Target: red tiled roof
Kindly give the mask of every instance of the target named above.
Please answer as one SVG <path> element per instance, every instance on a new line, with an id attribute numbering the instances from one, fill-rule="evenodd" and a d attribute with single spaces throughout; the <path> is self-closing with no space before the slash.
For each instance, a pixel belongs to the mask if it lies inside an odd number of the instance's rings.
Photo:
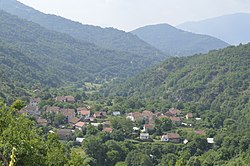
<path id="1" fill-rule="evenodd" d="M 55 106 L 48 106 L 46 110 L 46 112 L 51 112 L 58 113 L 60 110 L 60 108 Z"/>
<path id="2" fill-rule="evenodd" d="M 154 129 L 154 125 L 152 124 L 144 124 L 144 128 L 147 129 Z"/>
<path id="3" fill-rule="evenodd" d="M 72 96 L 65 96 L 66 101 L 69 102 L 74 102 L 75 100 L 76 99 Z"/>
<path id="4" fill-rule="evenodd" d="M 135 119 L 141 118 L 142 116 L 143 115 L 139 112 L 133 112 L 132 115 Z"/>
<path id="5" fill-rule="evenodd" d="M 186 116 L 189 118 L 193 118 L 193 114 L 192 113 L 188 113 Z"/>
<path id="6" fill-rule="evenodd" d="M 73 109 L 62 109 L 61 111 L 64 116 L 71 117 L 73 116 L 74 118 L 75 114 L 75 110 Z"/>
<path id="7" fill-rule="evenodd" d="M 156 112 L 155 115 L 158 117 L 162 115 L 164 115 L 160 112 Z"/>
<path id="8" fill-rule="evenodd" d="M 176 115 L 181 113 L 181 111 L 175 108 L 170 108 L 169 111 L 166 112 L 166 114 Z"/>
<path id="9" fill-rule="evenodd" d="M 179 139 L 180 137 L 181 136 L 177 133 L 168 133 L 167 136 L 168 139 Z"/>
<path id="10" fill-rule="evenodd" d="M 111 128 L 104 128 L 103 131 L 111 133 L 109 132 L 112 132 L 113 129 Z"/>
<path id="11" fill-rule="evenodd" d="M 142 112 L 142 116 L 146 117 L 150 117 L 154 115 L 153 114 L 151 111 L 145 110 Z"/>
<path id="12" fill-rule="evenodd" d="M 85 124 L 84 122 L 77 122 L 74 126 L 78 127 L 82 127 L 86 125 Z"/>
<path id="13" fill-rule="evenodd" d="M 165 115 L 162 115 L 158 116 L 158 118 L 169 118 L 169 117 Z"/>
<path id="14" fill-rule="evenodd" d="M 80 114 L 85 116 L 90 115 L 90 110 L 84 109 L 78 111 Z"/>
<path id="15" fill-rule="evenodd" d="M 177 122 L 181 121 L 180 117 L 171 117 L 173 116 L 169 117 L 171 120 L 171 121 L 176 122 Z"/>
<path id="16" fill-rule="evenodd" d="M 80 119 L 75 117 L 71 119 L 70 122 L 70 123 L 74 124 L 80 121 Z"/>
<path id="17" fill-rule="evenodd" d="M 203 130 L 196 130 L 195 133 L 201 135 L 205 135 L 205 131 Z"/>

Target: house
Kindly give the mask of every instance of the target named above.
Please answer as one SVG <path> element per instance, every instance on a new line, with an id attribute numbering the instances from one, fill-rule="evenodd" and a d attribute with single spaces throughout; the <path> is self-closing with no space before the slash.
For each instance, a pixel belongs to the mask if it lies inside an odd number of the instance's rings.
<path id="1" fill-rule="evenodd" d="M 191 118 L 193 118 L 193 114 L 191 113 L 187 113 L 185 117 L 186 117 L 187 120 Z"/>
<path id="2" fill-rule="evenodd" d="M 104 128 L 109 127 L 111 126 L 111 122 L 110 121 L 106 121 L 102 123 Z"/>
<path id="3" fill-rule="evenodd" d="M 183 142 L 185 144 L 187 144 L 189 142 L 186 138 Z"/>
<path id="4" fill-rule="evenodd" d="M 172 116 L 170 117 L 169 117 L 173 123 L 177 123 L 181 121 L 181 118 L 179 117 Z"/>
<path id="5" fill-rule="evenodd" d="M 182 113 L 181 112 L 181 111 L 175 108 L 170 108 L 169 111 L 168 110 L 165 114 L 168 116 L 176 116 Z"/>
<path id="6" fill-rule="evenodd" d="M 94 115 L 95 118 L 102 118 L 106 117 L 106 112 L 95 112 Z"/>
<path id="7" fill-rule="evenodd" d="M 77 143 L 81 144 L 85 138 L 83 138 L 77 137 L 76 139 L 76 143 Z"/>
<path id="8" fill-rule="evenodd" d="M 71 119 L 75 118 L 75 110 L 73 109 L 61 109 L 61 113 L 66 117 L 67 117 L 67 122 L 70 122 L 71 120 Z"/>
<path id="9" fill-rule="evenodd" d="M 69 122 L 69 123 L 73 125 L 80 121 L 80 118 L 74 117 L 75 118 L 71 118 Z"/>
<path id="10" fill-rule="evenodd" d="M 59 102 L 63 102 L 74 103 L 75 102 L 75 98 L 72 96 L 57 96 L 55 99 L 55 101 Z"/>
<path id="11" fill-rule="evenodd" d="M 149 133 L 140 133 L 140 139 L 143 140 L 148 140 L 149 138 Z"/>
<path id="12" fill-rule="evenodd" d="M 83 118 L 87 117 L 90 117 L 91 112 L 89 112 L 91 111 L 86 108 L 78 108 L 77 111 L 78 115 L 82 118 L 85 117 Z"/>
<path id="13" fill-rule="evenodd" d="M 147 132 L 154 129 L 155 126 L 152 124 L 144 124 L 143 129 L 142 131 L 145 132 Z"/>
<path id="14" fill-rule="evenodd" d="M 21 114 L 22 114 L 26 116 L 28 115 L 27 110 L 23 109 L 20 110 L 16 113 Z"/>
<path id="15" fill-rule="evenodd" d="M 66 102 L 66 100 L 64 96 L 57 96 L 55 99 L 56 102 Z"/>
<path id="16" fill-rule="evenodd" d="M 107 128 L 109 127 L 105 128 L 102 130 L 102 131 L 110 133 L 112 133 L 113 129 L 111 128 Z"/>
<path id="17" fill-rule="evenodd" d="M 157 112 L 155 113 L 156 117 L 160 118 L 159 117 L 164 114 L 160 113 L 162 112 Z"/>
<path id="18" fill-rule="evenodd" d="M 70 103 L 74 103 L 75 102 L 75 98 L 72 96 L 65 96 L 66 102 Z"/>
<path id="19" fill-rule="evenodd" d="M 57 132 L 59 140 L 67 140 L 67 141 L 71 139 L 72 137 L 72 130 L 70 129 L 58 129 Z"/>
<path id="20" fill-rule="evenodd" d="M 41 114 L 40 110 L 39 110 L 38 106 L 26 105 L 28 106 L 24 107 L 24 111 L 25 109 L 27 113 L 29 115 L 37 115 L 37 116 Z"/>
<path id="21" fill-rule="evenodd" d="M 41 100 L 40 98 L 32 98 L 31 100 L 30 98 L 30 102 L 29 105 L 34 106 L 38 106 L 38 105 Z"/>
<path id="22" fill-rule="evenodd" d="M 89 120 L 89 122 L 94 122 L 95 120 L 95 118 L 94 117 L 90 117 Z"/>
<path id="23" fill-rule="evenodd" d="M 205 131 L 203 130 L 195 130 L 194 132 L 199 135 L 205 135 Z"/>
<path id="24" fill-rule="evenodd" d="M 80 121 L 75 124 L 74 125 L 76 129 L 82 130 L 82 127 L 86 126 L 85 125 L 85 123 Z"/>
<path id="25" fill-rule="evenodd" d="M 120 116 L 121 115 L 120 111 L 114 111 L 116 112 L 112 112 L 113 116 Z"/>
<path id="26" fill-rule="evenodd" d="M 157 117 L 159 118 L 157 119 L 168 118 L 170 117 L 165 115 L 161 115 Z"/>
<path id="27" fill-rule="evenodd" d="M 91 123 L 92 126 L 97 127 L 102 124 L 100 123 Z"/>
<path id="28" fill-rule="evenodd" d="M 46 126 L 48 125 L 48 121 L 45 119 L 39 118 L 36 120 L 39 125 Z"/>
<path id="29" fill-rule="evenodd" d="M 210 144 L 214 144 L 215 142 L 214 143 L 214 138 L 207 138 L 207 143 Z"/>
<path id="30" fill-rule="evenodd" d="M 60 112 L 60 108 L 55 106 L 48 106 L 46 110 L 47 113 L 53 113 L 58 114 Z"/>
<path id="31" fill-rule="evenodd" d="M 200 121 L 202 119 L 200 118 L 194 118 L 198 121 Z"/>
<path id="32" fill-rule="evenodd" d="M 141 129 L 138 127 L 133 127 L 134 132 L 135 131 L 139 131 Z"/>
<path id="33" fill-rule="evenodd" d="M 137 121 L 142 119 L 143 117 L 141 113 L 139 112 L 131 112 L 133 113 L 128 113 L 127 116 L 127 118 L 131 120 L 132 121 Z"/>
<path id="34" fill-rule="evenodd" d="M 142 112 L 142 116 L 145 117 L 149 118 L 153 116 L 154 115 L 151 111 L 145 110 Z"/>
<path id="35" fill-rule="evenodd" d="M 166 135 L 162 135 L 161 140 L 163 142 L 168 142 L 179 143 L 180 141 L 180 135 L 176 133 L 169 133 Z"/>

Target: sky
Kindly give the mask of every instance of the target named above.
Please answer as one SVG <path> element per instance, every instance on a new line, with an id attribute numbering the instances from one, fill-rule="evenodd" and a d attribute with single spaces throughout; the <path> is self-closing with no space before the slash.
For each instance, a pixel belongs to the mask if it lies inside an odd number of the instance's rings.
<path id="1" fill-rule="evenodd" d="M 45 13 L 55 14 L 85 24 L 97 25 L 103 27 L 113 27 L 121 30 L 128 31 L 147 25 L 163 23 L 167 23 L 174 26 L 189 21 L 196 21 L 228 14 L 238 13 L 241 12 L 250 13 L 250 0 L 18 0 L 21 2 L 36 9 Z"/>

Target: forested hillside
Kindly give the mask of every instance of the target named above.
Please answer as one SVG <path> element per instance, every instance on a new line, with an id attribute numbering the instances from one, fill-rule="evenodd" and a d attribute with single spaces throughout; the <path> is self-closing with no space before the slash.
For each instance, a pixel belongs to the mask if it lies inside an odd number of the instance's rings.
<path id="1" fill-rule="evenodd" d="M 121 51 L 139 55 L 143 57 L 147 57 L 164 58 L 165 60 L 165 56 L 158 50 L 140 39 L 136 36 L 129 33 L 112 28 L 103 28 L 96 26 L 86 25 L 63 18 L 55 15 L 45 14 L 25 5 L 21 3 L 16 0 L 0 0 L 0 9 L 1 9 L 19 17 L 39 24 L 44 27 L 51 30 L 59 32 L 68 34 L 77 39 L 83 41 L 96 44 L 97 45 L 108 49 Z"/>
<path id="2" fill-rule="evenodd" d="M 210 52 L 204 55 L 197 55 L 190 57 L 172 58 L 157 66 L 122 83 L 110 85 L 101 91 L 102 95 L 106 96 L 113 101 L 113 110 L 136 111 L 143 109 L 152 110 L 156 112 L 166 113 L 166 110 L 173 107 L 192 113 L 197 117 L 194 128 L 203 128 L 206 132 L 206 137 L 213 137 L 215 141 L 214 146 L 207 149 L 203 147 L 195 150 L 196 147 L 206 145 L 206 143 L 196 140 L 195 143 L 188 143 L 188 146 L 178 150 L 178 159 L 183 161 L 181 165 L 192 165 L 195 163 L 198 165 L 248 165 L 249 161 L 249 148 L 250 140 L 248 140 L 250 134 L 250 130 L 249 126 L 250 122 L 250 87 L 249 83 L 250 69 L 250 44 L 245 45 L 233 46 L 224 49 Z M 180 127 L 177 131 L 180 134 L 184 134 L 189 131 Z M 134 153 L 134 155 L 138 155 L 144 151 Z M 177 165 L 179 164 L 177 160 L 173 161 Z M 172 159 L 168 158 L 165 160 L 169 161 Z M 149 154 L 153 153 L 152 148 L 150 152 Z M 189 149 L 190 145 L 194 148 Z"/>
<path id="3" fill-rule="evenodd" d="M 20 19 L 3 11 L 0 11 L 0 28 L 1 48 L 0 46 L 1 55 L 4 60 L 0 62 L 2 74 L 1 83 L 6 83 L 6 86 L 15 85 L 18 87 L 27 87 L 32 88 L 28 85 L 33 85 L 34 88 L 37 83 L 41 87 L 47 86 L 50 87 L 58 87 L 68 82 L 83 83 L 84 81 L 99 82 L 117 77 L 127 77 L 135 74 L 154 64 L 159 62 L 162 59 L 158 57 L 147 57 L 126 52 L 121 52 L 104 49 L 92 44 L 76 40 L 70 36 L 45 29 L 37 24 Z M 1 87 L 5 97 L 8 88 Z M 12 89 L 8 95 L 11 96 L 13 90 L 13 93 L 18 93 L 18 90 Z"/>
<path id="4" fill-rule="evenodd" d="M 136 35 L 143 40 L 155 47 L 166 53 L 166 54 L 178 56 L 184 56 L 196 54 L 201 53 L 206 53 L 210 50 L 222 48 L 224 48 L 229 45 L 225 42 L 221 40 L 211 36 L 192 33 L 178 29 L 170 25 L 166 24 L 160 24 L 156 25 L 150 25 L 143 27 L 137 29 L 130 32 Z"/>
<path id="5" fill-rule="evenodd" d="M 250 44 L 246 45 L 241 45 L 237 47 L 231 47 L 216 51 L 212 51 L 205 55 L 197 55 L 185 58 L 172 58 L 159 65 L 154 68 L 136 76 L 123 83 L 118 86 L 111 86 L 111 94 L 128 97 L 136 97 L 145 100 L 157 100 L 171 103 L 190 104 L 197 106 L 195 109 L 200 110 L 208 110 L 210 109 L 218 111 L 222 111 L 228 114 L 233 113 L 230 111 L 235 110 L 244 109 L 249 100 L 250 87 L 249 82 L 250 82 L 249 78 L 250 72 L 249 68 L 250 60 Z"/>

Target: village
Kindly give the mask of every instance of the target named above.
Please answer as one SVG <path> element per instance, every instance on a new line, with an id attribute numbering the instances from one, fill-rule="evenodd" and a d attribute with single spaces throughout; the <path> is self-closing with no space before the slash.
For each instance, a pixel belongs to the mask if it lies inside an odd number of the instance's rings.
<path id="1" fill-rule="evenodd" d="M 206 136 L 206 132 L 204 130 L 195 128 L 192 124 L 203 120 L 199 117 L 194 117 L 193 113 L 189 112 L 184 112 L 175 108 L 171 108 L 164 113 L 160 112 L 153 112 L 149 110 L 144 110 L 141 112 L 131 112 L 123 114 L 119 111 L 115 111 L 109 114 L 105 111 L 99 112 L 92 112 L 90 106 L 80 107 L 76 109 L 64 108 L 57 106 L 46 106 L 42 109 L 39 109 L 40 98 L 32 98 L 27 106 L 20 110 L 19 113 L 31 117 L 36 121 L 37 125 L 48 129 L 50 132 L 57 133 L 59 140 L 64 141 L 73 141 L 77 145 L 81 145 L 85 138 L 83 133 L 86 132 L 86 128 L 89 126 L 96 128 L 99 132 L 105 132 L 111 134 L 114 130 L 111 125 L 110 118 L 117 117 L 127 118 L 133 125 L 131 134 L 134 141 L 150 142 L 154 141 L 163 142 L 169 142 L 177 144 L 188 144 L 189 140 L 176 131 L 180 128 L 184 129 L 190 133 L 203 136 L 207 139 L 208 144 L 214 144 L 214 138 L 210 138 Z M 76 99 L 72 96 L 56 96 L 53 100 L 60 103 L 74 103 Z M 162 131 L 159 135 L 159 128 L 167 128 L 165 129 L 160 129 Z"/>

